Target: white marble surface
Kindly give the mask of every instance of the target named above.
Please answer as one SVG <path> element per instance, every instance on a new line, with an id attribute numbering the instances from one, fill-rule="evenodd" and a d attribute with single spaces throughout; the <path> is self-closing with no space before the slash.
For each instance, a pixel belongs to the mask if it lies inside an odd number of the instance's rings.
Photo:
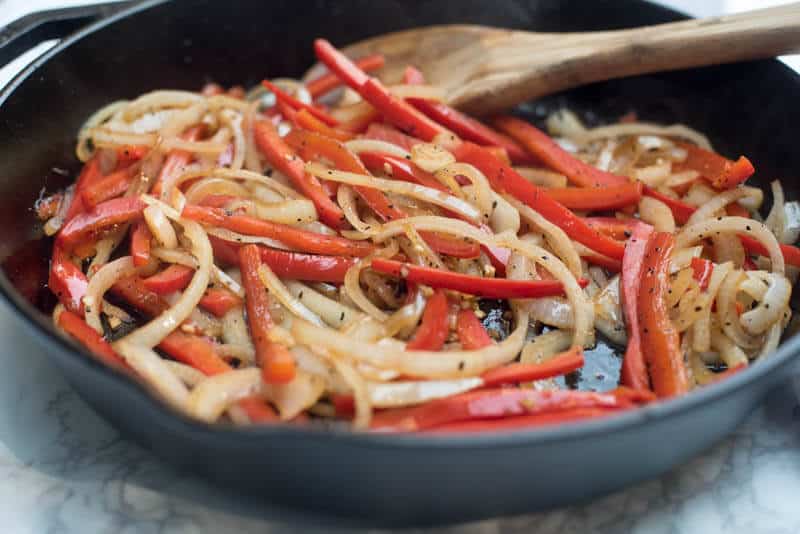
<path id="1" fill-rule="evenodd" d="M 234 532 L 241 534 L 292 531 L 354 531 L 357 526 L 321 517 L 290 512 L 261 503 L 245 501 L 188 474 L 177 472 L 123 437 L 99 418 L 70 388 L 4 307 L 0 309 L 0 532 L 12 534 L 56 533 L 99 534 Z M 665 476 L 585 505 L 528 516 L 498 519 L 440 529 L 435 532 L 498 533 L 557 533 L 632 532 L 637 534 L 742 533 L 787 534 L 800 532 L 800 446 L 800 408 L 791 389 L 778 389 L 729 439 Z M 0 0 L 0 26 L 26 11 L 69 2 L 41 0 Z M 675 0 L 670 3 L 693 9 L 696 14 L 713 14 L 723 10 L 740 10 L 749 3 L 742 0 L 697 1 Z M 14 69 L 0 69 L 1 85 Z"/>

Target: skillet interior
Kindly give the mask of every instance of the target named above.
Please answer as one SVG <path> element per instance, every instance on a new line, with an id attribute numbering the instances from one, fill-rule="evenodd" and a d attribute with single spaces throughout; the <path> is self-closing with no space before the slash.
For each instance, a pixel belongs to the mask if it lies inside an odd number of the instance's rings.
<path id="1" fill-rule="evenodd" d="M 53 337 L 49 321 L 19 297 L 23 293 L 42 307 L 48 303 L 30 263 L 6 259 L 14 252 L 24 249 L 34 258 L 42 251 L 30 207 L 43 186 L 52 191 L 67 182 L 52 167 L 74 169 L 74 134 L 86 116 L 105 103 L 160 87 L 195 89 L 205 81 L 253 84 L 265 75 L 300 75 L 312 61 L 310 40 L 322 34 L 338 45 L 388 31 L 436 23 L 477 23 L 545 31 L 572 31 L 615 28 L 661 22 L 676 16 L 668 10 L 630 0 L 593 2 L 590 10 L 582 0 L 466 2 L 336 1 L 242 1 L 232 10 L 228 4 L 206 0 L 188 4 L 151 2 L 152 7 L 87 33 L 18 80 L 16 87 L 0 96 L 0 258 L 5 259 L 2 289 L 34 328 L 76 389 L 112 422 L 166 458 L 228 484 L 297 505 L 396 522 L 438 522 L 533 510 L 586 498 L 663 471 L 713 442 L 735 425 L 779 375 L 798 343 L 790 343 L 769 361 L 715 389 L 610 421 L 531 433 L 446 440 L 326 434 L 292 429 L 265 429 L 253 432 L 212 429 L 176 418 L 137 388 L 71 351 L 65 342 Z M 800 155 L 792 149 L 800 112 L 793 105 L 800 93 L 800 84 L 789 70 L 775 62 L 759 62 L 596 84 L 525 107 L 535 119 L 560 104 L 587 113 L 591 121 L 609 121 L 634 108 L 644 120 L 686 123 L 707 133 L 724 154 L 746 153 L 755 162 L 762 185 L 772 178 L 790 178 L 800 172 Z M 789 198 L 800 198 L 800 184 L 789 179 L 784 182 Z"/>

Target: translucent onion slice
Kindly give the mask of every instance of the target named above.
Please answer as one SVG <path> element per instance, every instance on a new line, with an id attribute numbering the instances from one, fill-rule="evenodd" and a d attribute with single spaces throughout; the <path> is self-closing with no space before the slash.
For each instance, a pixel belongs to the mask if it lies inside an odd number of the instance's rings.
<path id="1" fill-rule="evenodd" d="M 122 118 L 129 122 L 146 113 L 165 108 L 184 108 L 204 102 L 204 97 L 196 93 L 187 91 L 167 90 L 159 90 L 144 94 L 127 104 L 122 113 Z"/>
<path id="2" fill-rule="evenodd" d="M 764 224 L 757 221 L 741 217 L 722 217 L 714 220 L 707 220 L 684 226 L 677 235 L 676 242 L 676 248 L 685 247 L 717 234 L 736 233 L 747 234 L 762 243 L 769 253 L 773 272 L 784 275 L 785 269 L 784 258 L 775 237 Z"/>
<path id="3" fill-rule="evenodd" d="M 528 317 L 527 312 L 518 312 L 516 329 L 502 342 L 479 350 L 469 351 L 404 351 L 404 344 L 391 339 L 384 339 L 377 343 L 369 343 L 356 340 L 344 334 L 316 326 L 301 320 L 295 321 L 292 326 L 292 333 L 297 341 L 310 347 L 321 346 L 333 352 L 366 362 L 377 367 L 396 370 L 402 374 L 424 378 L 452 378 L 476 376 L 488 370 L 514 360 L 522 347 L 528 327 Z"/>
<path id="4" fill-rule="evenodd" d="M 193 221 L 179 220 L 184 229 L 184 235 L 191 241 L 194 255 L 198 262 L 198 266 L 191 281 L 176 303 L 142 327 L 129 334 L 113 345 L 123 343 L 151 348 L 157 345 L 171 332 L 190 316 L 192 311 L 198 304 L 208 286 L 213 258 L 211 246 L 207 236 L 200 225 Z"/>
<path id="5" fill-rule="evenodd" d="M 653 135 L 667 137 L 676 137 L 686 139 L 707 150 L 713 150 L 708 138 L 701 133 L 684 125 L 679 124 L 668 126 L 642 122 L 623 123 L 589 129 L 582 133 L 574 132 L 569 137 L 575 140 L 581 144 L 585 144 L 600 139 L 613 138 L 627 136 Z"/>
<path id="6" fill-rule="evenodd" d="M 289 383 L 280 385 L 270 384 L 263 384 L 262 388 L 265 396 L 274 404 L 278 411 L 282 420 L 290 420 L 317 403 L 325 390 L 325 381 L 317 375 L 298 370 L 295 374 L 295 378 Z"/>
<path id="7" fill-rule="evenodd" d="M 745 275 L 741 270 L 733 270 L 726 277 L 719 289 L 716 302 L 718 320 L 723 333 L 737 345 L 746 349 L 755 349 L 758 345 L 758 341 L 744 331 L 739 320 L 738 314 L 736 310 L 736 299 L 739 286 Z M 764 286 L 759 281 L 759 285 Z"/>
<path id="8" fill-rule="evenodd" d="M 648 196 L 643 196 L 639 203 L 639 213 L 640 217 L 643 221 L 653 225 L 656 231 L 674 233 L 676 225 L 672 212 L 668 206 L 659 200 Z"/>
<path id="9" fill-rule="evenodd" d="M 136 273 L 137 269 L 134 264 L 131 256 L 124 256 L 104 265 L 93 275 L 89 281 L 85 295 L 83 298 L 85 318 L 88 325 L 100 334 L 104 333 L 100 316 L 103 306 L 103 295 L 120 279 Z"/>
<path id="10" fill-rule="evenodd" d="M 763 298 L 755 308 L 745 312 L 740 317 L 741 324 L 747 332 L 757 335 L 766 332 L 772 324 L 779 324 L 788 305 L 791 295 L 791 285 L 787 278 L 780 274 L 765 274 L 763 278 L 768 284 L 767 290 L 764 294 Z"/>
<path id="11" fill-rule="evenodd" d="M 466 178 L 471 182 L 473 189 L 474 204 L 477 206 L 483 216 L 484 222 L 488 220 L 494 209 L 494 203 L 496 195 L 493 191 L 487 179 L 483 173 L 472 165 L 461 163 L 451 163 L 436 171 L 436 178 L 443 182 L 446 182 L 445 176 L 454 180 L 456 176 L 462 176 Z"/>
<path id="12" fill-rule="evenodd" d="M 572 338 L 571 332 L 564 330 L 551 330 L 535 337 L 524 346 L 520 360 L 523 363 L 542 363 L 548 361 L 553 356 L 567 350 L 571 346 Z"/>
<path id="13" fill-rule="evenodd" d="M 164 213 L 158 205 L 150 205 L 145 208 L 143 214 L 146 222 L 153 236 L 160 244 L 163 248 L 170 249 L 175 249 L 178 245 L 177 236 L 172 225 Z"/>
<path id="14" fill-rule="evenodd" d="M 171 370 L 164 359 L 154 352 L 151 348 L 131 343 L 124 339 L 114 343 L 114 348 L 136 372 L 150 386 L 170 405 L 182 412 L 187 412 L 189 397 L 189 391 L 181 380 Z"/>
<path id="15" fill-rule="evenodd" d="M 411 154 L 400 146 L 384 141 L 368 139 L 356 139 L 345 142 L 345 146 L 354 153 L 358 154 L 362 152 L 375 152 L 390 155 L 409 160 L 411 159 Z"/>
<path id="16" fill-rule="evenodd" d="M 151 147 L 158 146 L 162 149 L 167 151 L 176 149 L 203 154 L 210 154 L 217 155 L 227 149 L 227 143 L 216 141 L 188 141 L 177 138 L 162 138 L 155 133 L 143 134 L 111 131 L 105 128 L 93 128 L 87 134 L 97 148 L 113 148 L 126 145 L 141 145 Z"/>
<path id="17" fill-rule="evenodd" d="M 481 222 L 481 214 L 475 207 L 461 199 L 432 188 L 406 182 L 389 180 L 363 175 L 327 169 L 326 167 L 316 163 L 308 163 L 305 168 L 308 173 L 319 178 L 340 183 L 346 183 L 353 186 L 360 186 L 374 188 L 383 191 L 413 197 L 455 212 L 476 223 Z"/>
<path id="18" fill-rule="evenodd" d="M 320 317 L 309 309 L 301 300 L 295 297 L 275 274 L 268 265 L 262 264 L 258 273 L 262 283 L 277 300 L 288 310 L 295 315 L 318 326 L 324 326 L 324 323 Z"/>
<path id="19" fill-rule="evenodd" d="M 229 371 L 208 377 L 194 388 L 186 401 L 187 411 L 193 417 L 202 421 L 210 423 L 215 422 L 227 408 L 239 400 L 254 395 L 260 391 L 262 382 L 260 368 L 248 368 Z"/>
<path id="20" fill-rule="evenodd" d="M 691 225 L 716 216 L 719 211 L 729 204 L 735 202 L 744 197 L 749 196 L 749 191 L 742 188 L 734 188 L 718 194 L 708 201 L 703 204 L 691 215 L 686 224 Z"/>
<path id="21" fill-rule="evenodd" d="M 168 360 L 163 360 L 172 373 L 177 377 L 188 387 L 193 387 L 206 379 L 206 375 L 194 368 L 176 361 Z"/>
<path id="22" fill-rule="evenodd" d="M 450 396 L 483 386 L 483 380 L 477 377 L 452 380 L 401 381 L 385 383 L 367 382 L 368 391 L 374 408 L 394 408 L 419 404 L 433 400 Z"/>
<path id="23" fill-rule="evenodd" d="M 421 98 L 429 100 L 444 101 L 446 95 L 442 87 L 431 85 L 412 85 L 400 84 L 398 85 L 392 85 L 388 87 L 391 93 L 400 98 Z"/>
<path id="24" fill-rule="evenodd" d="M 296 281 L 286 280 L 285 283 L 287 289 L 293 297 L 300 301 L 329 325 L 334 328 L 338 328 L 358 318 L 361 314 L 356 310 L 329 298 L 318 292 L 307 285 Z"/>
<path id="25" fill-rule="evenodd" d="M 185 195 L 188 202 L 193 204 L 197 204 L 209 195 L 230 195 L 245 198 L 250 196 L 248 190 L 231 179 L 216 177 L 204 178 L 194 183 L 186 190 Z"/>

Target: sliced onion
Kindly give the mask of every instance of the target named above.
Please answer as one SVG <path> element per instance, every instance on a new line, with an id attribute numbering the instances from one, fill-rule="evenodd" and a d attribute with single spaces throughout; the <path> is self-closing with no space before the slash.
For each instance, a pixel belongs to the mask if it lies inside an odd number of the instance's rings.
<path id="1" fill-rule="evenodd" d="M 593 299 L 595 314 L 595 327 L 614 343 L 620 346 L 625 346 L 627 343 L 627 337 L 621 303 L 620 290 L 620 278 L 618 274 L 604 287 L 597 293 Z"/>
<path id="2" fill-rule="evenodd" d="M 639 214 L 642 221 L 652 224 L 656 231 L 674 233 L 676 226 L 673 214 L 669 207 L 661 201 L 657 199 L 647 196 L 643 196 L 639 203 Z"/>
<path id="3" fill-rule="evenodd" d="M 120 279 L 136 273 L 137 269 L 134 264 L 131 256 L 124 256 L 104 265 L 90 278 L 83 301 L 85 317 L 87 324 L 100 334 L 104 333 L 100 315 L 103 305 L 103 295 Z"/>
<path id="4" fill-rule="evenodd" d="M 713 150 L 707 137 L 701 133 L 684 125 L 679 124 L 668 126 L 642 122 L 623 123 L 589 129 L 582 133 L 569 135 L 574 139 L 583 144 L 600 139 L 631 136 L 653 135 L 667 137 L 676 137 L 686 139 L 707 150 Z"/>
<path id="5" fill-rule="evenodd" d="M 204 97 L 196 93 L 186 91 L 166 90 L 160 90 L 144 94 L 129 103 L 125 108 L 122 114 L 123 119 L 130 122 L 137 117 L 145 113 L 165 108 L 185 108 L 200 103 L 204 101 Z"/>
<path id="6" fill-rule="evenodd" d="M 198 204 L 206 197 L 212 195 L 230 195 L 244 198 L 249 196 L 249 192 L 241 185 L 229 179 L 216 177 L 202 179 L 192 184 L 186 191 L 185 196 L 188 202 L 194 204 Z"/>
<path id="7" fill-rule="evenodd" d="M 91 159 L 92 153 L 89 149 L 87 141 L 90 136 L 90 131 L 94 128 L 104 123 L 117 114 L 128 105 L 128 101 L 124 100 L 119 100 L 106 105 L 95 112 L 84 122 L 78 133 L 78 140 L 76 150 L 76 154 L 79 160 L 84 163 Z"/>
<path id="8" fill-rule="evenodd" d="M 730 368 L 748 364 L 748 358 L 744 351 L 739 347 L 730 339 L 717 329 L 712 333 L 710 342 L 711 348 L 719 352 L 720 357 L 726 364 Z"/>
<path id="9" fill-rule="evenodd" d="M 357 154 L 364 152 L 375 152 L 390 155 L 409 160 L 411 159 L 411 154 L 400 146 L 385 141 L 369 139 L 356 139 L 345 142 L 345 146 L 351 151 Z"/>
<path id="10" fill-rule="evenodd" d="M 752 337 L 742 329 L 736 309 L 736 298 L 739 285 L 745 275 L 742 271 L 734 270 L 727 275 L 717 294 L 716 306 L 718 319 L 723 333 L 737 344 L 735 345 L 748 349 L 754 349 L 758 344 L 757 340 Z M 760 286 L 765 287 L 759 282 Z"/>
<path id="11" fill-rule="evenodd" d="M 153 388 L 167 403 L 180 411 L 184 412 L 188 410 L 189 392 L 183 383 L 171 370 L 164 359 L 148 347 L 133 344 L 124 339 L 114 343 L 114 348 L 147 384 Z"/>
<path id="12" fill-rule="evenodd" d="M 290 225 L 294 225 L 311 222 L 317 220 L 317 213 L 314 204 L 310 200 L 302 199 L 290 199 L 279 203 L 267 204 L 259 202 L 252 203 L 252 209 L 253 213 L 257 218 Z"/>
<path id="13" fill-rule="evenodd" d="M 732 263 L 726 263 L 715 265 L 710 278 L 707 289 L 701 294 L 701 298 L 694 301 L 695 310 L 698 314 L 692 324 L 692 347 L 695 351 L 704 352 L 710 350 L 711 318 L 711 313 L 712 303 L 716 296 L 722 283 L 727 275 L 733 268 Z M 701 310 L 697 311 L 698 306 Z"/>
<path id="14" fill-rule="evenodd" d="M 533 184 L 549 188 L 566 187 L 568 183 L 566 176 L 545 169 L 530 167 L 514 167 L 514 170 L 524 178 Z"/>
<path id="15" fill-rule="evenodd" d="M 536 211 L 509 195 L 504 198 L 518 211 L 522 218 L 535 227 L 544 234 L 549 246 L 553 249 L 554 253 L 567 265 L 570 271 L 574 276 L 579 277 L 582 275 L 582 268 L 579 254 L 574 245 L 574 244 L 563 230 L 543 217 Z"/>
<path id="16" fill-rule="evenodd" d="M 435 175 L 438 180 L 445 183 L 447 177 L 455 181 L 455 176 L 461 176 L 466 178 L 471 182 L 475 199 L 474 203 L 478 208 L 483 216 L 484 222 L 488 220 L 493 211 L 494 200 L 497 195 L 493 191 L 488 180 L 482 172 L 473 166 L 465 163 L 452 163 L 438 170 Z"/>
<path id="17" fill-rule="evenodd" d="M 206 375 L 194 368 L 176 361 L 168 360 L 163 360 L 172 373 L 182 381 L 187 387 L 193 387 L 206 379 Z"/>
<path id="18" fill-rule="evenodd" d="M 393 241 L 386 248 L 376 252 L 372 255 L 357 262 L 346 273 L 343 286 L 345 294 L 356 306 L 379 322 L 384 322 L 388 318 L 388 314 L 381 310 L 370 301 L 364 293 L 360 285 L 360 275 L 362 270 L 370 265 L 371 257 L 392 257 L 396 254 L 398 247 L 397 242 Z"/>
<path id="19" fill-rule="evenodd" d="M 416 166 L 425 171 L 431 173 L 436 173 L 438 170 L 455 163 L 455 157 L 441 146 L 433 143 L 421 143 L 411 147 L 411 160 Z"/>
<path id="20" fill-rule="evenodd" d="M 146 222 L 155 239 L 166 249 L 173 249 L 178 246 L 178 242 L 176 234 L 172 225 L 167 218 L 164 213 L 158 205 L 150 205 L 145 208 L 143 214 Z"/>
<path id="21" fill-rule="evenodd" d="M 95 146 L 99 148 L 114 148 L 127 145 L 139 145 L 151 147 L 158 146 L 164 150 L 184 150 L 197 153 L 217 155 L 227 149 L 227 143 L 215 141 L 188 141 L 177 138 L 162 138 L 153 133 L 143 134 L 110 131 L 104 128 L 93 128 L 88 133 Z"/>
<path id="22" fill-rule="evenodd" d="M 212 376 L 199 383 L 192 391 L 187 400 L 187 408 L 189 415 L 199 420 L 211 423 L 217 420 L 227 408 L 239 400 L 254 395 L 260 391 L 262 382 L 260 368 L 248 368 L 229 371 Z"/>
<path id="23" fill-rule="evenodd" d="M 693 224 L 684 226 L 676 236 L 676 248 L 685 247 L 717 234 L 737 233 L 746 234 L 761 242 L 767 250 L 772 264 L 772 271 L 784 275 L 785 267 L 783 255 L 775 236 L 769 231 L 765 225 L 757 221 L 741 217 L 722 217 L 714 220 L 708 220 Z"/>
<path id="24" fill-rule="evenodd" d="M 236 307 L 227 312 L 223 318 L 222 322 L 223 326 L 222 339 L 226 344 L 235 345 L 246 347 L 254 354 L 254 348 L 244 316 L 243 307 Z M 254 364 L 254 359 L 250 359 L 245 362 L 249 364 Z"/>
<path id="25" fill-rule="evenodd" d="M 483 380 L 477 376 L 463 379 L 451 380 L 403 381 L 399 382 L 382 383 L 368 382 L 367 385 L 373 408 L 394 408 L 419 404 L 440 398 L 446 397 L 465 392 L 483 386 Z"/>
<path id="26" fill-rule="evenodd" d="M 571 332 L 564 330 L 552 330 L 535 337 L 529 342 L 523 348 L 520 360 L 523 363 L 542 363 L 548 361 L 551 357 L 564 351 L 570 348 L 572 339 Z"/>
<path id="27" fill-rule="evenodd" d="M 745 330 L 752 334 L 760 334 L 766 332 L 770 326 L 780 322 L 787 307 L 791 296 L 791 285 L 783 274 L 770 273 L 764 275 L 763 280 L 769 284 L 761 302 L 755 308 L 745 312 L 740 317 L 741 323 Z"/>
<path id="28" fill-rule="evenodd" d="M 718 194 L 707 202 L 703 204 L 691 215 L 686 224 L 689 225 L 708 219 L 712 218 L 727 205 L 737 201 L 742 198 L 748 196 L 748 191 L 741 188 L 734 188 Z"/>
<path id="29" fill-rule="evenodd" d="M 185 220 L 180 220 L 185 235 L 192 243 L 194 255 L 198 262 L 198 266 L 190 283 L 175 304 L 142 327 L 129 334 L 114 345 L 124 342 L 131 345 L 143 346 L 149 348 L 158 345 L 161 341 L 190 316 L 192 311 L 198 304 L 208 286 L 213 258 L 211 246 L 207 236 L 200 225 L 193 221 Z"/>
<path id="30" fill-rule="evenodd" d="M 392 85 L 388 87 L 390 92 L 399 98 L 422 98 L 428 100 L 433 100 L 441 102 L 445 100 L 445 93 L 442 87 L 431 85 L 411 85 L 402 84 L 398 85 Z"/>
<path id="31" fill-rule="evenodd" d="M 344 325 L 354 320 L 360 315 L 358 311 L 350 307 L 331 299 L 316 291 L 307 285 L 296 281 L 288 280 L 285 283 L 286 287 L 293 297 L 299 300 L 313 312 L 320 317 L 329 325 L 335 328 L 339 328 Z"/>
<path id="32" fill-rule="evenodd" d="M 282 420 L 290 420 L 317 403 L 325 390 L 325 381 L 317 375 L 308 373 L 298 370 L 293 380 L 286 384 L 266 384 L 262 386 L 265 395 L 277 408 Z"/>
<path id="33" fill-rule="evenodd" d="M 288 310 L 295 315 L 318 326 L 324 326 L 324 323 L 317 314 L 308 309 L 304 303 L 293 295 L 281 281 L 268 265 L 262 263 L 258 273 L 262 283 L 277 300 Z"/>
<path id="34" fill-rule="evenodd" d="M 314 347 L 315 352 L 325 356 L 334 366 L 338 374 L 342 379 L 350 388 L 353 394 L 355 407 L 355 416 L 352 424 L 354 429 L 365 429 L 369 428 L 372 416 L 372 407 L 371 400 L 366 382 L 350 363 L 343 358 L 336 355 L 333 351 L 321 350 L 317 347 Z"/>
<path id="35" fill-rule="evenodd" d="M 358 214 L 355 194 L 353 190 L 350 186 L 342 184 L 337 190 L 337 200 L 347 220 L 356 231 L 347 231 L 346 237 L 357 240 L 364 239 L 369 237 L 372 226 L 361 220 Z"/>
<path id="36" fill-rule="evenodd" d="M 634 178 L 638 181 L 643 183 L 648 186 L 653 187 L 657 187 L 663 184 L 670 175 L 672 163 L 668 161 L 641 168 L 634 169 L 632 173 Z"/>
<path id="37" fill-rule="evenodd" d="M 223 122 L 231 131 L 233 135 L 233 159 L 230 164 L 230 168 L 234 170 L 241 169 L 244 164 L 246 145 L 246 141 L 245 134 L 243 130 L 243 118 L 241 114 L 226 110 L 219 114 Z"/>
<path id="38" fill-rule="evenodd" d="M 187 181 L 202 177 L 216 177 L 243 181 L 261 184 L 279 193 L 285 198 L 295 199 L 304 198 L 297 191 L 277 180 L 275 174 L 271 177 L 266 176 L 256 172 L 241 169 L 235 170 L 217 167 L 212 169 L 201 169 L 187 172 L 180 176 L 176 183 L 176 187 Z"/>
<path id="39" fill-rule="evenodd" d="M 377 343 L 368 343 L 356 340 L 344 334 L 315 326 L 300 320 L 293 322 L 292 333 L 298 342 L 310 346 L 321 346 L 333 352 L 366 362 L 377 367 L 396 370 L 402 374 L 424 378 L 451 378 L 476 376 L 488 370 L 512 361 L 518 355 L 524 341 L 528 326 L 528 317 L 526 312 L 518 312 L 516 329 L 502 342 L 479 350 L 469 351 L 405 351 L 403 344 L 389 338 Z"/>
<path id="40" fill-rule="evenodd" d="M 305 168 L 307 173 L 322 179 L 348 184 L 354 186 L 360 186 L 374 188 L 379 190 L 408 196 L 422 200 L 455 212 L 477 223 L 481 222 L 481 213 L 470 204 L 454 196 L 446 194 L 436 189 L 407 182 L 389 180 L 368 176 L 328 169 L 320 164 L 308 163 Z"/>

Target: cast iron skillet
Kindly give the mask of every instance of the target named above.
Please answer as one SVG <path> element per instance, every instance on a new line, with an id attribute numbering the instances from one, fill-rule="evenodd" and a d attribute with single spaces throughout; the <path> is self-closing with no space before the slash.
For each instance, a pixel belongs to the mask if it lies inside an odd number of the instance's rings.
<path id="1" fill-rule="evenodd" d="M 618 28 L 673 20 L 679 14 L 633 0 L 563 0 L 425 1 L 313 0 L 163 2 L 154 0 L 109 16 L 68 38 L 16 78 L 0 96 L 0 258 L 5 259 L 0 284 L 5 303 L 36 338 L 79 393 L 114 425 L 170 462 L 267 500 L 394 524 L 440 523 L 540 510 L 587 499 L 657 475 L 705 449 L 731 431 L 776 383 L 786 379 L 800 347 L 800 338 L 789 339 L 773 356 L 724 382 L 675 400 L 606 420 L 510 434 L 449 438 L 377 435 L 283 427 L 238 430 L 205 426 L 176 416 L 137 385 L 99 366 L 74 344 L 59 337 L 40 308 L 47 306 L 47 291 L 41 287 L 47 250 L 29 208 L 43 186 L 52 191 L 68 181 L 52 168 L 77 168 L 73 153 L 75 133 L 85 117 L 104 103 L 161 87 L 196 89 L 205 81 L 252 84 L 264 76 L 299 75 L 312 63 L 311 41 L 321 35 L 339 45 L 389 31 L 437 23 L 476 23 L 543 31 L 569 31 Z M 687 123 L 707 133 L 724 154 L 747 154 L 755 162 L 762 185 L 771 178 L 783 178 L 789 198 L 800 198 L 800 152 L 796 148 L 800 111 L 800 79 L 776 60 L 637 78 L 586 87 L 526 108 L 535 118 L 560 103 L 589 114 L 589 120 L 613 119 L 634 108 L 646 120 Z M 30 41 L 74 29 L 86 20 L 61 10 L 53 23 L 49 16 L 29 18 L 22 24 Z M 12 47 L 0 52 L 0 62 L 19 52 L 21 40 L 10 40 Z M 0 33 L 0 44 L 11 35 Z"/>

